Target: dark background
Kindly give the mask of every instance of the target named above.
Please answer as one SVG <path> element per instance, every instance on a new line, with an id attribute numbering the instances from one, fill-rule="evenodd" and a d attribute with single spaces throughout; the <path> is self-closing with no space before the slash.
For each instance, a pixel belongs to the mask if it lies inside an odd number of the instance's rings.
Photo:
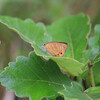
<path id="1" fill-rule="evenodd" d="M 0 15 L 7 16 L 17 17 L 23 19 L 30 18 L 36 22 L 42 22 L 46 25 L 48 25 L 52 23 L 54 21 L 59 20 L 59 19 L 67 16 L 68 15 L 75 15 L 82 12 L 86 15 L 88 15 L 90 18 L 92 28 L 91 28 L 93 33 L 93 29 L 96 24 L 100 24 L 100 0 L 0 0 Z M 10 30 L 6 27 L 4 25 L 0 24 L 0 67 L 1 69 L 6 67 L 10 61 L 15 61 L 16 57 L 21 55 L 26 56 L 27 56 L 29 52 L 33 50 L 29 44 L 25 42 L 14 32 Z M 0 85 L 0 100 L 27 100 L 27 98 L 21 98 L 15 97 L 14 93 L 12 92 L 7 92 L 5 88 Z"/>

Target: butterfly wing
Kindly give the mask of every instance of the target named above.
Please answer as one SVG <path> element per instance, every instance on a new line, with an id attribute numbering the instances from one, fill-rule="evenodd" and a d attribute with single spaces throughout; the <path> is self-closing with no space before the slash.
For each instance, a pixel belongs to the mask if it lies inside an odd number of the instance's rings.
<path id="1" fill-rule="evenodd" d="M 51 55 L 61 57 L 62 55 L 63 57 L 67 49 L 67 45 L 68 47 L 67 43 L 61 42 L 50 42 L 46 44 L 45 45 L 46 50 L 51 54 Z"/>

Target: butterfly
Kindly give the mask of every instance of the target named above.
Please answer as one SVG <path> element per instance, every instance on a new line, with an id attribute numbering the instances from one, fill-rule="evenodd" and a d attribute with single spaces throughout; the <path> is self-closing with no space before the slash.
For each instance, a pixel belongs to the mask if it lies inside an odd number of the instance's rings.
<path id="1" fill-rule="evenodd" d="M 44 45 L 47 52 L 53 56 L 61 57 L 64 56 L 65 53 L 67 49 L 68 45 L 67 43 L 63 42 L 50 42 L 46 44 L 44 44 Z"/>

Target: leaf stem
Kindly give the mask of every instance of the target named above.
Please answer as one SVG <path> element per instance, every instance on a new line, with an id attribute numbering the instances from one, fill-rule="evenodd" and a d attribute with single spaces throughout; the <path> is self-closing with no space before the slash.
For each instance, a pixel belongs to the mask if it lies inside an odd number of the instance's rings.
<path id="1" fill-rule="evenodd" d="M 88 86 L 85 78 L 82 79 L 85 91 L 87 88 L 88 90 Z"/>
<path id="2" fill-rule="evenodd" d="M 93 64 L 92 66 L 90 62 L 88 65 L 89 69 L 88 73 L 90 77 L 90 80 L 92 87 L 95 87 L 95 85 L 93 73 Z"/>

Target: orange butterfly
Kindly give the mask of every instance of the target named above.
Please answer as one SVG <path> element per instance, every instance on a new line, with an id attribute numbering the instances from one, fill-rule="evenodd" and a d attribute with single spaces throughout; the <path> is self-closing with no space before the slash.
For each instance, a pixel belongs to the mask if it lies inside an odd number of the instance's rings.
<path id="1" fill-rule="evenodd" d="M 67 49 L 68 45 L 67 43 L 63 42 L 50 42 L 46 44 L 44 44 L 45 48 L 51 55 L 59 57 L 65 56 L 64 55 Z"/>

